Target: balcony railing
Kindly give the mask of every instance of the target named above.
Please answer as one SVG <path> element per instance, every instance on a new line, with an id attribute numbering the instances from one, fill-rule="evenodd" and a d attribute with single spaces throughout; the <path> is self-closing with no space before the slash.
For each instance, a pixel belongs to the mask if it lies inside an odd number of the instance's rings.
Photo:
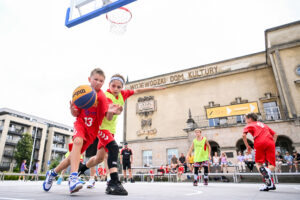
<path id="1" fill-rule="evenodd" d="M 3 154 L 5 156 L 9 157 L 13 157 L 14 152 L 9 150 L 5 150 Z"/>
<path id="2" fill-rule="evenodd" d="M 53 140 L 53 142 L 60 143 L 65 143 L 65 140 L 63 139 L 59 139 L 61 138 L 54 137 Z"/>
<path id="3" fill-rule="evenodd" d="M 7 139 L 6 140 L 6 144 L 11 145 L 17 145 L 18 141 L 19 140 Z"/>
<path id="4" fill-rule="evenodd" d="M 0 165 L 1 168 L 5 168 L 8 167 L 9 169 L 11 162 L 1 162 Z"/>
<path id="5" fill-rule="evenodd" d="M 197 127 L 201 128 L 216 127 L 227 127 L 240 125 L 245 124 L 244 116 L 238 115 L 240 116 L 231 116 L 218 118 L 212 119 L 207 119 L 207 117 L 203 115 L 204 116 L 194 116 L 192 117 L 196 123 Z M 258 120 L 264 122 L 275 121 L 279 121 L 283 119 L 283 114 L 284 112 L 278 107 L 273 107 L 271 108 L 265 108 L 266 112 L 262 112 L 258 113 Z"/>
<path id="6" fill-rule="evenodd" d="M 57 147 L 53 146 L 52 149 L 52 151 L 60 152 L 67 153 L 68 151 L 69 150 L 65 148 Z"/>
<path id="7" fill-rule="evenodd" d="M 18 129 L 10 127 L 8 130 L 8 133 L 18 135 L 23 135 L 24 131 L 24 129 Z"/>

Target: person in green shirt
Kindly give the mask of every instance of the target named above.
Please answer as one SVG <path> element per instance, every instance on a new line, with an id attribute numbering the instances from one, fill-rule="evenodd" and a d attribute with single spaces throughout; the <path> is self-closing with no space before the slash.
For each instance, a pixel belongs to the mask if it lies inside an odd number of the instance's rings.
<path id="1" fill-rule="evenodd" d="M 203 137 L 202 134 L 201 129 L 195 129 L 195 133 L 196 137 L 193 141 L 191 145 L 187 155 L 187 159 L 190 157 L 194 149 L 194 181 L 193 185 L 196 186 L 198 185 L 198 172 L 200 168 L 200 171 L 203 166 L 204 170 L 204 185 L 208 185 L 208 172 L 209 160 L 211 160 L 211 148 L 209 143 L 206 138 L 207 137 Z"/>

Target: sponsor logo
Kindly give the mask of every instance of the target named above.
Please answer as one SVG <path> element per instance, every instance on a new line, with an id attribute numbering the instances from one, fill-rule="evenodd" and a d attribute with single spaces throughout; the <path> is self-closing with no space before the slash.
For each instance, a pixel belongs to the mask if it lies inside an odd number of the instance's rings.
<path id="1" fill-rule="evenodd" d="M 77 96 L 83 93 L 86 93 L 86 90 L 84 89 L 82 89 L 78 91 L 73 94 L 73 97 Z"/>

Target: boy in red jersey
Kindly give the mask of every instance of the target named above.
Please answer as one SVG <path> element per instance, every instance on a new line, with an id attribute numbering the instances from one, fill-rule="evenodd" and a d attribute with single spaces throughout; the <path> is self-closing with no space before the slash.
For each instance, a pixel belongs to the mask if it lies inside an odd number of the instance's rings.
<path id="1" fill-rule="evenodd" d="M 181 162 L 178 168 L 178 181 L 181 181 L 181 177 L 184 172 L 184 168 L 182 163 Z"/>
<path id="2" fill-rule="evenodd" d="M 49 191 L 55 178 L 57 174 L 71 165 L 71 169 L 70 173 L 69 184 L 70 194 L 79 191 L 82 187 L 82 183 L 79 179 L 77 171 L 80 161 L 80 155 L 87 149 L 89 145 L 93 143 L 98 134 L 99 126 L 101 125 L 102 121 L 105 116 L 109 119 L 112 119 L 113 115 L 118 112 L 119 106 L 115 105 L 109 105 L 105 96 L 101 89 L 105 79 L 104 73 L 101 69 L 97 68 L 92 71 L 90 76 L 88 79 L 90 83 L 92 88 L 94 88 L 97 94 L 97 99 L 95 105 L 88 109 L 80 109 L 76 107 L 72 102 L 71 105 L 71 112 L 73 116 L 77 116 L 76 120 L 74 124 L 74 129 L 73 142 L 69 147 L 70 151 L 71 151 L 70 155 L 66 158 L 54 169 L 49 170 L 46 175 L 46 178 L 43 184 L 43 188 L 45 191 Z"/>
<path id="3" fill-rule="evenodd" d="M 245 115 L 245 119 L 247 124 L 243 131 L 243 140 L 247 148 L 247 152 L 251 153 L 251 148 L 247 141 L 247 133 L 249 133 L 253 136 L 254 140 L 254 148 L 256 152 L 255 156 L 255 160 L 258 171 L 262 174 L 265 184 L 259 191 L 264 191 L 275 190 L 276 188 L 271 177 L 271 171 L 274 171 L 275 167 L 276 158 L 275 157 L 275 145 L 277 138 L 277 134 L 271 129 L 267 125 L 257 121 L 258 116 L 254 113 L 249 113 Z M 264 167 L 263 164 L 268 162 L 268 167 Z"/>
<path id="4" fill-rule="evenodd" d="M 106 152 L 108 152 L 107 164 L 109 169 L 107 172 L 107 175 L 110 174 L 111 179 L 108 184 L 106 191 L 107 194 L 113 194 L 120 193 L 120 195 L 128 195 L 122 187 L 117 174 L 117 163 L 118 151 L 110 151 L 108 146 L 112 138 L 113 139 L 116 132 L 117 118 L 116 114 L 110 122 L 105 117 L 102 124 L 100 128 L 100 135 L 98 135 L 99 141 L 98 146 L 98 150 L 96 156 L 92 157 L 79 171 L 80 175 L 81 174 L 88 169 L 102 162 L 107 154 Z M 144 88 L 132 90 L 122 90 L 125 84 L 125 80 L 120 74 L 116 74 L 112 76 L 109 85 L 109 89 L 105 93 L 109 103 L 118 104 L 116 105 L 123 106 L 125 103 L 126 99 L 134 94 L 138 94 L 144 92 L 165 89 L 163 88 Z M 104 140 L 107 136 L 108 140 Z"/>

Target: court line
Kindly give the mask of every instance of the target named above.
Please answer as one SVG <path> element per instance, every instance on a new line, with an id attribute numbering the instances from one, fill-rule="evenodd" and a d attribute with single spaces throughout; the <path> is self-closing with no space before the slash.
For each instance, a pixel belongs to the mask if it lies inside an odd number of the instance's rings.
<path id="1" fill-rule="evenodd" d="M 34 200 L 32 199 L 26 199 L 14 198 L 4 197 L 0 197 L 0 200 Z"/>
<path id="2" fill-rule="evenodd" d="M 185 195 L 189 196 L 196 195 L 204 193 L 201 191 L 194 191 L 194 193 L 189 193 Z"/>

